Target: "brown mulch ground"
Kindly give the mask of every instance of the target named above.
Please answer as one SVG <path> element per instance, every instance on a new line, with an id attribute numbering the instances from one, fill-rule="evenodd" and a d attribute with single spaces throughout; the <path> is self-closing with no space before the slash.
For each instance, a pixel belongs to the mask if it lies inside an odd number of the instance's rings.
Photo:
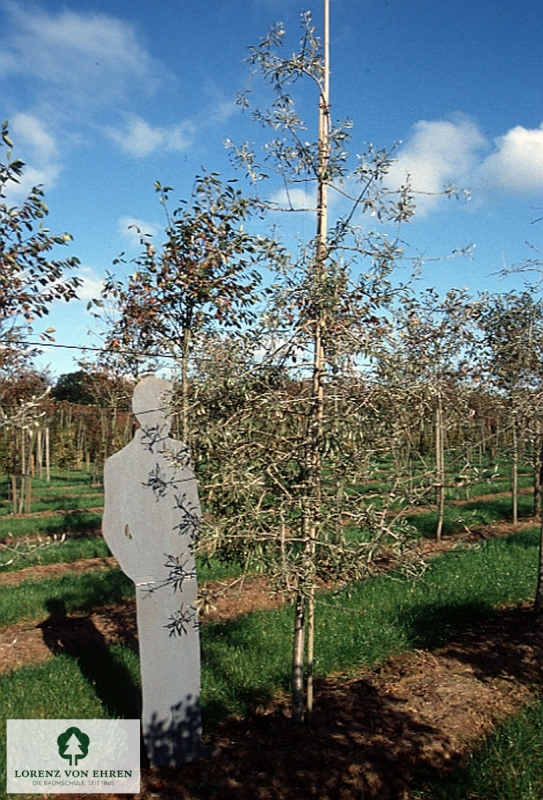
<path id="1" fill-rule="evenodd" d="M 117 563 L 114 557 L 96 557 L 98 558 L 83 559 L 70 562 L 64 562 L 47 565 L 36 565 L 12 572 L 7 572 L 2 574 L 0 580 L 1 584 L 5 586 L 15 586 L 27 580 L 37 580 L 60 577 L 68 573 L 72 574 L 115 567 Z"/>
<path id="2" fill-rule="evenodd" d="M 174 770 L 143 770 L 141 800 L 163 799 L 200 800 L 207 798 L 250 800 L 351 800 L 409 800 L 413 787 L 440 777 L 463 759 L 473 741 L 488 733 L 496 722 L 513 713 L 543 685 L 543 632 L 536 629 L 529 607 L 501 610 L 487 624 L 478 624 L 437 650 L 404 654 L 354 676 L 331 676 L 316 685 L 316 707 L 310 724 L 296 727 L 290 722 L 287 701 L 282 699 L 248 720 L 228 720 L 216 731 L 209 743 L 219 751 L 213 758 Z M 134 644 L 137 638 L 134 602 L 128 602 L 84 616 L 53 614 L 45 622 L 20 624 L 0 631 L 0 672 L 53 657 L 52 651 L 76 652 L 120 640 Z M 262 578 L 236 583 L 214 602 L 202 621 L 221 619 L 281 603 Z M 496 536 L 503 536 L 537 522 L 532 519 L 514 527 L 504 523 L 471 530 L 460 536 L 446 537 L 441 544 L 427 544 L 430 553 Z M 111 567 L 114 559 L 94 559 L 67 565 L 54 565 L 24 569 L 25 577 L 49 577 L 69 571 Z M 2 581 L 18 582 L 20 573 L 2 575 Z"/>
<path id="3" fill-rule="evenodd" d="M 213 743 L 222 749 L 220 757 L 207 763 L 196 764 L 171 773 L 164 771 L 145 772 L 142 796 L 148 800 L 154 795 L 194 800 L 206 797 L 273 800 L 364 798 L 406 800 L 413 785 L 440 777 L 454 765 L 460 763 L 471 742 L 490 731 L 495 722 L 518 709 L 542 679 L 543 634 L 534 632 L 528 609 L 505 610 L 498 621 L 458 637 L 438 651 L 402 655 L 355 679 L 329 678 L 318 685 L 316 710 L 310 726 L 293 727 L 283 706 L 250 720 L 225 724 Z"/>
<path id="4" fill-rule="evenodd" d="M 201 587 L 206 595 L 212 598 L 200 616 L 202 624 L 231 618 L 258 610 L 278 608 L 285 601 L 273 591 L 265 578 L 257 577 L 231 582 L 208 584 Z M 136 638 L 135 601 L 128 601 L 112 608 L 103 608 L 89 615 L 74 614 L 61 616 L 51 623 L 61 639 L 64 631 L 66 640 L 75 643 L 111 642 Z M 0 675 L 28 663 L 39 663 L 53 657 L 51 650 L 44 641 L 43 630 L 34 623 L 24 621 L 0 630 Z M 110 568 L 117 564 L 113 557 L 85 559 L 68 563 L 34 566 L 15 572 L 2 574 L 1 580 L 4 585 L 16 585 L 24 580 L 60 577 L 67 573 L 77 573 Z M 536 524 L 535 518 L 521 522 L 516 527 L 509 523 L 500 523 L 472 530 L 463 534 L 443 538 L 441 542 L 426 541 L 422 543 L 422 552 L 424 556 L 436 555 L 456 546 L 468 545 L 492 537 L 505 536 Z"/>

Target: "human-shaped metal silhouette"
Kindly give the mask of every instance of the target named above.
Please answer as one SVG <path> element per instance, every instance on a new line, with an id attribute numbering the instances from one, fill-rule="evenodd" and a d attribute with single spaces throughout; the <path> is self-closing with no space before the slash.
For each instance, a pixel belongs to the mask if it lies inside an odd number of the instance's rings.
<path id="1" fill-rule="evenodd" d="M 195 476 L 190 465 L 188 447 L 180 441 L 169 438 L 172 383 L 149 376 L 138 383 L 133 394 L 133 410 L 140 426 L 129 445 L 106 460 L 104 476 L 105 500 L 103 531 L 106 542 L 123 570 L 135 584 L 142 685 L 142 719 L 143 735 L 151 766 L 175 766 L 201 757 L 200 672 L 200 653 L 197 614 L 197 582 L 193 549 L 201 512 Z"/>

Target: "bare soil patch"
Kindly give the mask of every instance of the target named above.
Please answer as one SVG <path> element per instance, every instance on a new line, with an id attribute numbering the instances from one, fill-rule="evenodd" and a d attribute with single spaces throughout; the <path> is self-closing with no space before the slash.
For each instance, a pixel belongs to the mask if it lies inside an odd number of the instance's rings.
<path id="1" fill-rule="evenodd" d="M 246 613 L 277 608 L 285 603 L 285 599 L 273 591 L 271 586 L 264 577 L 246 578 L 236 581 L 201 585 L 201 593 L 205 599 L 204 608 L 200 615 L 202 624 L 236 617 Z M 101 641 L 108 642 L 132 640 L 136 636 L 135 606 L 132 601 L 121 606 L 101 609 L 89 615 L 72 614 L 59 617 L 51 621 L 51 636 L 76 646 L 97 635 Z M 54 655 L 44 640 L 42 626 L 48 624 L 46 619 L 38 624 L 22 622 L 0 630 L 0 675 L 27 663 L 41 663 Z M 510 523 L 500 523 L 445 537 L 439 542 L 424 539 L 421 543 L 421 552 L 426 557 L 440 554 L 454 547 L 467 545 L 497 536 L 506 536 L 536 524 L 533 517 L 514 526 Z M 14 586 L 26 580 L 60 577 L 67 573 L 78 573 L 115 567 L 117 561 L 112 557 L 79 560 L 69 563 L 33 566 L 16 572 L 3 574 L 1 580 L 4 585 Z"/>
<path id="2" fill-rule="evenodd" d="M 420 550 L 422 555 L 429 556 L 442 553 L 454 547 L 469 543 L 475 543 L 485 539 L 508 536 L 512 534 L 540 524 L 540 519 L 533 517 L 523 519 L 516 524 L 505 522 L 494 523 L 490 525 L 472 526 L 462 532 L 444 536 L 440 542 L 430 539 L 421 539 Z M 0 584 L 13 586 L 28 580 L 38 580 L 46 578 L 61 577 L 65 574 L 115 566 L 117 562 L 113 557 L 103 557 L 46 565 L 36 565 L 12 572 L 0 573 Z M 245 578 L 241 583 L 237 582 L 231 587 L 236 593 L 247 595 L 248 611 L 269 607 L 275 607 L 276 599 L 271 590 L 263 591 L 259 579 L 255 584 L 253 579 Z M 70 533 L 70 538 L 90 535 L 88 531 L 83 534 Z M 257 588 L 257 598 L 251 597 L 253 585 Z M 214 607 L 215 601 L 211 601 L 210 610 Z M 32 537 L 24 537 L 24 541 L 30 541 Z M 221 590 L 218 583 L 213 589 Z M 99 535 L 101 531 L 95 531 L 94 535 Z"/>
<path id="3" fill-rule="evenodd" d="M 64 562 L 46 565 L 35 565 L 13 572 L 7 572 L 2 574 L 0 579 L 1 585 L 8 586 L 15 586 L 25 581 L 31 580 L 35 581 L 50 578 L 57 578 L 69 573 L 78 573 L 115 567 L 117 563 L 114 557 L 96 557 L 98 558 L 82 559 L 70 562 Z"/>
<path id="4" fill-rule="evenodd" d="M 60 648 L 95 642 L 133 641 L 137 634 L 134 601 L 128 601 L 123 604 L 98 610 L 90 615 L 70 614 L 39 622 L 24 621 L 0 630 L 0 675 L 29 663 L 40 663 L 54 656 L 51 649 L 44 640 L 43 631 L 48 625 L 51 637 L 61 643 Z M 275 592 L 265 577 L 245 578 L 238 581 L 202 584 L 200 589 L 205 601 L 200 616 L 201 624 L 234 618 L 246 613 L 277 608 L 287 601 Z M 59 577 L 68 574 L 113 568 L 117 563 L 113 556 L 47 565 L 38 565 L 1 575 L 2 585 L 14 586 L 23 581 Z M 426 557 L 440 554 L 454 547 L 463 546 L 497 536 L 507 536 L 538 523 L 534 517 L 514 525 L 510 523 L 498 523 L 445 537 L 439 542 L 424 539 L 421 543 L 421 552 Z"/>

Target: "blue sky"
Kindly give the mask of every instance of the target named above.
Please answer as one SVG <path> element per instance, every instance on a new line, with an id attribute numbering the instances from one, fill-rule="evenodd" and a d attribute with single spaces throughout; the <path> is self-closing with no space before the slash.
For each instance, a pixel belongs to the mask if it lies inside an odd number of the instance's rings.
<path id="1" fill-rule="evenodd" d="M 273 23 L 283 21 L 292 50 L 298 38 L 301 12 L 311 10 L 317 27 L 321 20 L 321 1 L 289 0 L 211 0 L 205 4 L 182 0 L 74 0 L 41 2 L 0 0 L 0 81 L 1 117 L 9 119 L 15 154 L 27 163 L 27 185 L 43 183 L 50 212 L 48 227 L 69 232 L 75 237 L 69 252 L 82 260 L 82 302 L 55 305 L 42 327 L 55 326 L 57 343 L 88 345 L 92 321 L 85 311 L 87 299 L 99 293 L 101 279 L 121 250 L 136 255 L 132 222 L 158 234 L 164 223 L 153 185 L 156 180 L 175 187 L 174 198 L 188 196 L 195 175 L 203 168 L 233 176 L 223 142 L 260 136 L 234 104 L 234 97 L 247 81 L 246 47 L 259 41 Z M 542 8 L 539 0 L 331 0 L 331 98 L 334 117 L 354 120 L 352 152 L 361 153 L 369 142 L 384 148 L 401 141 L 392 177 L 400 184 L 407 170 L 421 192 L 436 192 L 449 182 L 471 191 L 470 203 L 421 194 L 418 217 L 402 232 L 411 252 L 428 256 L 422 282 L 440 289 L 465 286 L 473 292 L 521 285 L 519 276 L 500 282 L 494 274 L 532 254 L 526 242 L 541 245 L 543 224 L 532 221 L 543 214 L 543 155 Z M 73 351 L 50 350 L 39 361 L 58 374 L 76 369 Z M 471 259 L 433 261 L 469 244 L 476 245 Z M 302 236 L 313 235 L 313 221 L 300 214 L 296 223 Z M 311 111 L 310 93 L 303 99 L 305 111 Z"/>

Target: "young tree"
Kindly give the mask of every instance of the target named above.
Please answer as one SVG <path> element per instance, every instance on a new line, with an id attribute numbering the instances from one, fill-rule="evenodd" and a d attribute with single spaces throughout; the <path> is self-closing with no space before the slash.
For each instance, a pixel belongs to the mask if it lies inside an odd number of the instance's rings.
<path id="1" fill-rule="evenodd" d="M 117 312 L 108 332 L 106 346 L 111 349 L 119 348 L 156 358 L 165 353 L 172 355 L 180 366 L 182 394 L 180 436 L 186 441 L 189 433 L 188 416 L 188 365 L 194 336 L 208 326 L 214 325 L 237 328 L 252 319 L 260 276 L 255 268 L 262 256 L 259 239 L 244 230 L 243 224 L 255 210 L 255 206 L 231 183 L 222 183 L 216 174 L 207 174 L 196 179 L 190 201 L 169 212 L 168 201 L 171 188 L 155 184 L 167 217 L 164 243 L 157 248 L 148 236 L 141 236 L 142 252 L 135 260 L 135 271 L 126 281 L 110 273 L 106 281 L 100 302 L 113 301 Z M 114 264 L 123 263 L 122 255 Z"/>
<path id="2" fill-rule="evenodd" d="M 5 384 L 1 387 L 0 426 L 2 433 L 0 456 L 3 466 L 10 479 L 9 489 L 14 514 L 30 513 L 32 482 L 34 470 L 34 462 L 42 431 L 42 422 L 47 412 L 45 400 L 51 388 L 42 377 L 34 373 L 20 378 L 15 387 L 15 392 L 11 394 L 9 385 Z"/>
<path id="3" fill-rule="evenodd" d="M 525 291 L 519 294 L 513 292 L 503 295 L 485 295 L 481 300 L 478 317 L 481 339 L 478 350 L 481 357 L 482 367 L 490 382 L 506 399 L 509 416 L 511 471 L 512 515 L 514 525 L 518 520 L 518 468 L 520 443 L 523 435 L 523 419 L 527 400 L 531 398 L 535 390 L 540 388 L 543 353 L 543 302 L 535 299 L 531 292 Z"/>
<path id="4" fill-rule="evenodd" d="M 428 289 L 421 295 L 411 294 L 405 297 L 395 316 L 394 336 L 390 353 L 380 366 L 389 383 L 402 383 L 406 393 L 418 398 L 425 408 L 422 416 L 434 417 L 434 437 L 435 469 L 431 488 L 435 489 L 438 518 L 436 532 L 437 541 L 441 539 L 444 520 L 446 489 L 446 452 L 447 417 L 453 417 L 462 404 L 465 380 L 471 369 L 469 359 L 474 337 L 473 323 L 474 303 L 465 291 L 450 290 L 442 300 L 434 289 Z"/>
<path id="5" fill-rule="evenodd" d="M 93 362 L 79 362 L 84 378 L 83 386 L 89 402 L 97 414 L 99 434 L 94 437 L 92 454 L 94 482 L 98 483 L 102 481 L 103 465 L 108 457 L 128 443 L 132 433 L 131 399 L 134 387 L 134 380 L 127 376 L 123 368 L 123 358 L 120 364 L 116 354 L 103 353 Z"/>
<path id="6" fill-rule="evenodd" d="M 53 256 L 56 247 L 67 245 L 72 239 L 69 233 L 53 234 L 42 224 L 48 213 L 41 187 L 33 187 L 27 197 L 18 206 L 9 203 L 24 172 L 24 163 L 18 159 L 12 159 L 8 123 L 4 120 L 0 133 L 0 146 L 7 147 L 6 158 L 0 164 L 0 369 L 6 375 L 27 367 L 33 353 L 24 343 L 25 336 L 31 331 L 35 318 L 47 315 L 51 303 L 58 299 L 72 300 L 81 281 L 77 276 L 65 276 L 80 264 L 77 258 L 58 259 Z M 16 410 L 6 411 L 0 403 L 0 425 L 17 438 L 21 453 L 13 460 L 13 491 L 15 495 L 17 471 L 22 475 L 24 503 L 18 507 L 29 510 L 31 478 L 30 466 L 32 450 L 37 440 L 40 398 L 34 398 L 17 406 Z"/>
<path id="7" fill-rule="evenodd" d="M 247 142 L 237 147 L 230 143 L 234 164 L 243 168 L 261 194 L 264 181 L 275 176 L 270 200 L 261 202 L 272 212 L 278 209 L 277 192 L 286 199 L 286 210 L 303 210 L 295 199 L 316 197 L 312 210 L 316 216 L 315 238 L 301 245 L 297 258 L 292 259 L 285 250 L 274 249 L 278 275 L 267 314 L 268 328 L 267 343 L 279 342 L 278 359 L 297 362 L 298 375 L 295 385 L 273 399 L 260 395 L 260 403 L 278 422 L 272 438 L 275 461 L 261 466 L 274 485 L 278 551 L 277 571 L 290 571 L 285 583 L 296 594 L 292 675 L 293 718 L 300 721 L 304 712 L 304 648 L 307 680 L 306 711 L 311 714 L 315 600 L 318 574 L 330 577 L 361 575 L 382 547 L 391 546 L 395 526 L 383 511 L 378 514 L 361 499 L 352 513 L 353 522 L 366 532 L 364 543 L 347 542 L 341 532 L 346 522 L 344 495 L 328 476 L 340 475 L 353 486 L 359 477 L 361 410 L 365 405 L 360 369 L 375 352 L 374 344 L 387 328 L 385 309 L 397 291 L 389 277 L 402 252 L 398 237 L 361 226 L 364 211 L 395 231 L 415 213 L 408 182 L 395 193 L 385 185 L 392 154 L 371 148 L 352 166 L 346 148 L 351 126 L 349 121 L 332 122 L 329 88 L 329 4 L 325 0 L 323 42 L 319 40 L 309 14 L 303 15 L 300 48 L 292 55 L 283 54 L 285 31 L 278 24 L 257 47 L 250 47 L 249 63 L 272 89 L 275 98 L 269 110 L 254 109 L 252 118 L 273 134 L 265 146 L 262 160 Z M 290 92 L 293 86 L 305 78 L 314 85 L 318 102 L 318 132 L 311 142 Z M 335 191 L 341 211 L 334 224 L 330 224 L 328 194 Z M 248 91 L 238 98 L 244 108 L 251 107 Z M 254 459 L 261 462 L 267 452 L 261 446 Z M 267 506 L 262 497 L 255 506 L 260 511 Z"/>
<path id="8" fill-rule="evenodd" d="M 536 472 L 534 486 L 537 497 L 539 493 L 539 508 L 541 515 L 541 526 L 539 552 L 537 585 L 534 603 L 534 611 L 539 620 L 543 615 L 543 499 L 541 495 L 543 488 L 543 443 L 541 437 L 541 422 L 536 426 L 536 445 L 538 456 L 536 460 Z M 503 274 L 507 275 L 513 272 L 535 276 L 535 285 L 529 285 L 529 291 L 532 299 L 540 294 L 543 274 L 543 253 L 540 246 L 529 243 L 531 254 L 512 269 L 503 270 Z M 539 217 L 531 222 L 540 223 L 543 218 Z M 536 500 L 534 509 L 537 514 L 538 505 Z"/>
<path id="9" fill-rule="evenodd" d="M 15 325 L 23 325 L 28 330 L 36 318 L 47 314 L 52 301 L 59 299 L 71 300 L 75 298 L 80 279 L 76 276 L 66 277 L 66 273 L 78 267 L 79 261 L 74 257 L 61 260 L 51 257 L 56 246 L 65 246 L 73 240 L 69 233 L 53 234 L 42 224 L 49 211 L 43 200 L 43 191 L 39 186 L 32 189 L 27 197 L 18 205 L 9 205 L 9 198 L 24 173 L 24 163 L 17 159 L 12 160 L 10 149 L 13 145 L 9 137 L 8 124 L 6 120 L 1 127 L 1 145 L 8 147 L 6 162 L 0 164 L 0 332 L 4 347 L 9 346 L 10 333 Z"/>

